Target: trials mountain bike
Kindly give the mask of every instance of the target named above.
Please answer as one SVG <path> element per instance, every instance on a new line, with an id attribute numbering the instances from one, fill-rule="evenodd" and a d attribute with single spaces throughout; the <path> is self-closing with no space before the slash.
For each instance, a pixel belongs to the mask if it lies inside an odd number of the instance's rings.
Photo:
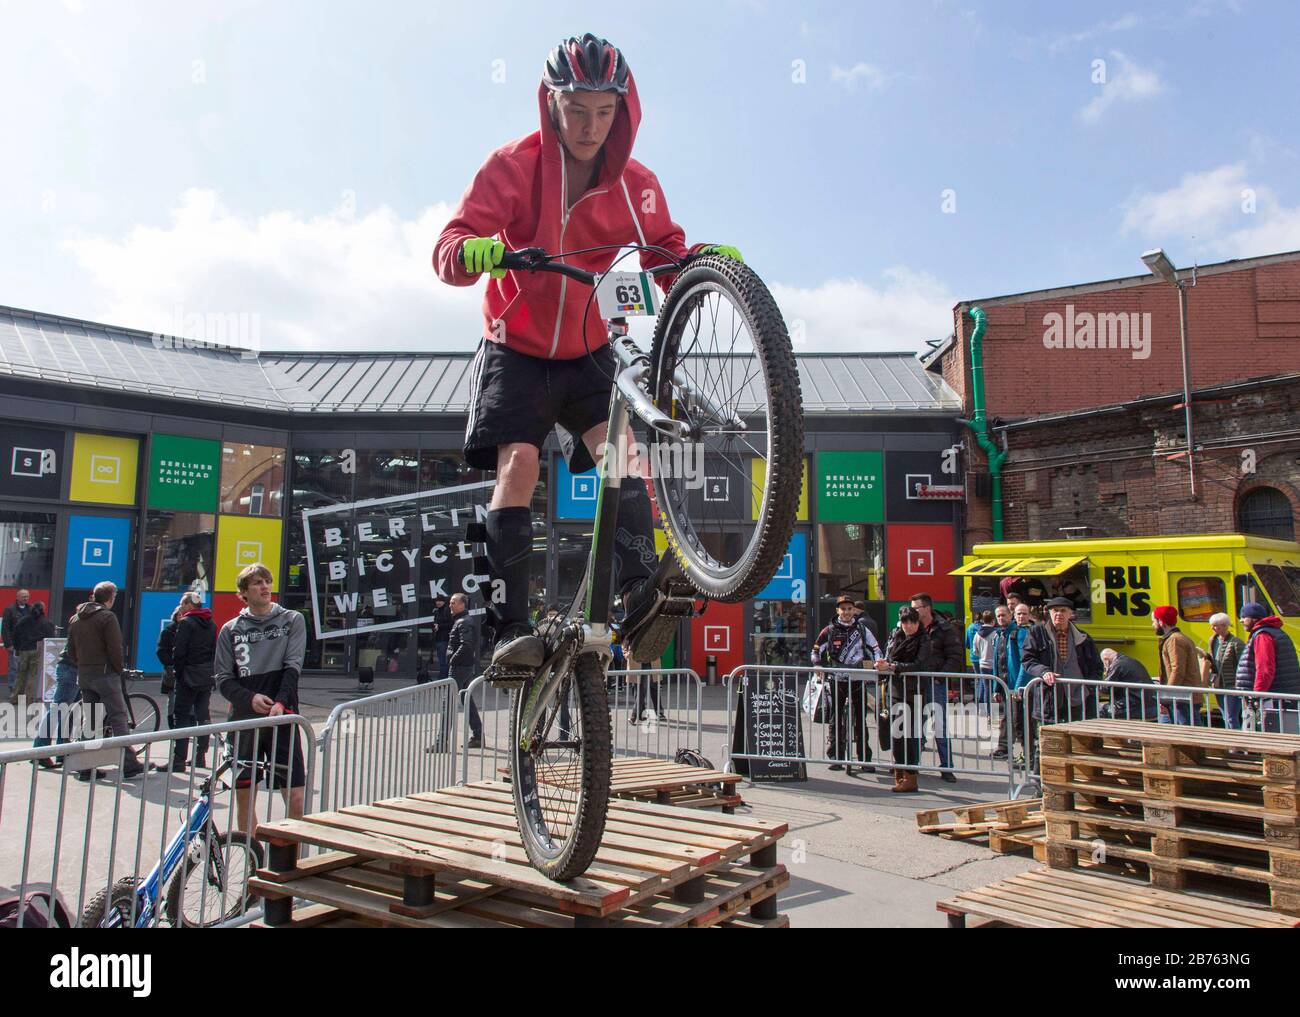
<path id="1" fill-rule="evenodd" d="M 165 914 L 172 927 L 211 927 L 236 918 L 251 907 L 247 881 L 262 864 L 262 844 L 245 833 L 232 830 L 222 835 L 212 817 L 212 796 L 230 788 L 221 778 L 236 766 L 235 749 L 224 739 L 218 739 L 218 752 L 226 757 L 212 774 L 199 784 L 197 795 L 183 825 L 178 829 L 157 863 L 146 876 L 126 875 L 92 896 L 81 917 L 81 928 L 155 928 Z M 259 777 L 271 764 L 254 763 Z M 295 736 L 285 730 L 283 737 Z"/>
<path id="2" fill-rule="evenodd" d="M 622 450 L 636 437 L 638 425 L 646 435 L 653 495 L 668 546 L 657 571 L 657 611 L 645 627 L 620 634 L 626 651 L 635 660 L 650 661 L 662 656 L 680 621 L 696 612 L 696 599 L 738 602 L 751 598 L 767 585 L 787 554 L 797 512 L 804 458 L 802 401 L 792 344 L 776 302 L 755 272 L 739 261 L 714 255 L 679 260 L 659 247 L 595 248 L 555 256 L 534 248 L 506 253 L 501 267 L 518 271 L 556 273 L 589 287 L 609 328 L 602 340 L 615 354 L 606 449 Z M 513 688 L 509 758 L 515 808 L 524 846 L 534 868 L 560 882 L 586 871 L 602 839 L 610 791 L 611 731 L 606 678 L 611 657 L 613 570 L 620 485 L 647 481 L 627 475 L 621 453 L 600 458 L 592 543 L 584 577 L 570 608 L 539 631 L 547 647 L 538 671 L 487 673 L 493 684 Z M 598 274 L 559 260 L 587 256 L 598 250 L 625 250 L 609 270 Z M 630 337 L 627 317 L 656 316 L 649 355 Z M 639 251 L 655 253 L 670 263 L 640 271 L 617 271 L 618 259 Z M 653 278 L 666 272 L 678 275 L 662 298 Z"/>

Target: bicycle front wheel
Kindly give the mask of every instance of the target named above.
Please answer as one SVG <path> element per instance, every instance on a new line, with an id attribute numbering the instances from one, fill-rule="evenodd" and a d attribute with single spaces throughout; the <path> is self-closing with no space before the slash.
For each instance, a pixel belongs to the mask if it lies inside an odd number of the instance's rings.
<path id="1" fill-rule="evenodd" d="M 689 435 L 680 450 L 660 444 L 651 464 L 655 493 L 669 546 L 690 584 L 703 596 L 732 603 L 752 598 L 770 582 L 787 554 L 797 514 L 804 459 L 803 409 L 796 363 L 782 314 L 768 290 L 752 269 L 732 259 L 712 256 L 694 261 L 677 277 L 658 318 L 652 348 L 651 394 L 658 408 L 689 426 Z"/>
<path id="2" fill-rule="evenodd" d="M 233 919 L 246 912 L 251 906 L 247 883 L 262 863 L 262 845 L 244 833 L 232 831 L 223 837 L 210 824 L 188 846 L 179 872 L 173 879 L 168 890 L 166 902 L 168 917 L 173 927 L 197 928 L 214 926 Z"/>
<path id="3" fill-rule="evenodd" d="M 599 654 L 581 654 L 532 732 L 522 730 L 528 695 L 536 683 L 545 681 L 545 672 L 513 694 L 511 710 L 511 775 L 513 795 L 522 841 L 531 864 L 554 881 L 570 880 L 588 869 L 597 852 L 603 834 L 610 790 L 611 768 L 611 729 L 604 664 Z"/>
<path id="4" fill-rule="evenodd" d="M 127 696 L 127 702 L 133 733 L 149 734 L 157 732 L 161 726 L 161 710 L 157 701 L 147 695 L 139 693 L 133 693 Z"/>

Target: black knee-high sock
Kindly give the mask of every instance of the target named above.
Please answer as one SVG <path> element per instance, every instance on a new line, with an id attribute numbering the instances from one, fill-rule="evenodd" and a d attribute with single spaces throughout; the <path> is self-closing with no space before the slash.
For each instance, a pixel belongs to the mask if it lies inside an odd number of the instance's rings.
<path id="1" fill-rule="evenodd" d="M 530 507 L 507 507 L 488 511 L 486 519 L 486 555 L 492 582 L 501 579 L 504 583 L 504 602 L 489 605 L 496 615 L 500 626 L 515 622 L 527 622 L 530 585 L 530 560 L 532 548 L 532 513 Z"/>
<path id="2" fill-rule="evenodd" d="M 653 573 L 658 563 L 658 555 L 654 545 L 652 508 L 643 480 L 634 476 L 624 479 L 620 489 L 615 540 L 614 589 L 622 593 L 634 582 L 647 578 Z"/>

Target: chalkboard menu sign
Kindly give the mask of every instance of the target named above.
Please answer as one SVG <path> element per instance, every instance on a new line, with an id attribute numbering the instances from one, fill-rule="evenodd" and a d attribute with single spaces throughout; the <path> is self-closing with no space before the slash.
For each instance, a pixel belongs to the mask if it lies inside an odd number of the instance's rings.
<path id="1" fill-rule="evenodd" d="M 800 673 L 758 672 L 742 676 L 733 739 L 733 753 L 765 757 L 761 759 L 734 759 L 735 771 L 757 782 L 807 781 L 806 763 L 793 761 L 805 756 L 802 726 Z"/>

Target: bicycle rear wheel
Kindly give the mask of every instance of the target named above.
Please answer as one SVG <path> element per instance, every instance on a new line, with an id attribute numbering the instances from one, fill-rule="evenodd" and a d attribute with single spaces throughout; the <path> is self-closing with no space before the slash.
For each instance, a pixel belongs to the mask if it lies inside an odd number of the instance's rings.
<path id="1" fill-rule="evenodd" d="M 533 732 L 520 731 L 528 695 L 536 682 L 546 681 L 547 671 L 512 695 L 510 760 L 513 797 L 522 840 L 531 865 L 556 882 L 574 878 L 590 867 L 603 835 L 610 789 L 611 767 L 611 729 L 604 664 L 598 654 L 581 654 Z"/>
<path id="2" fill-rule="evenodd" d="M 797 513 L 804 458 L 802 401 L 794 353 L 780 310 L 759 277 L 744 264 L 723 256 L 695 260 L 680 274 L 665 301 L 656 325 L 651 354 L 651 393 L 659 409 L 690 426 L 690 434 L 680 451 L 662 446 L 651 465 L 655 493 L 668 542 L 688 581 L 701 595 L 734 603 L 753 597 L 770 582 L 787 553 Z"/>

